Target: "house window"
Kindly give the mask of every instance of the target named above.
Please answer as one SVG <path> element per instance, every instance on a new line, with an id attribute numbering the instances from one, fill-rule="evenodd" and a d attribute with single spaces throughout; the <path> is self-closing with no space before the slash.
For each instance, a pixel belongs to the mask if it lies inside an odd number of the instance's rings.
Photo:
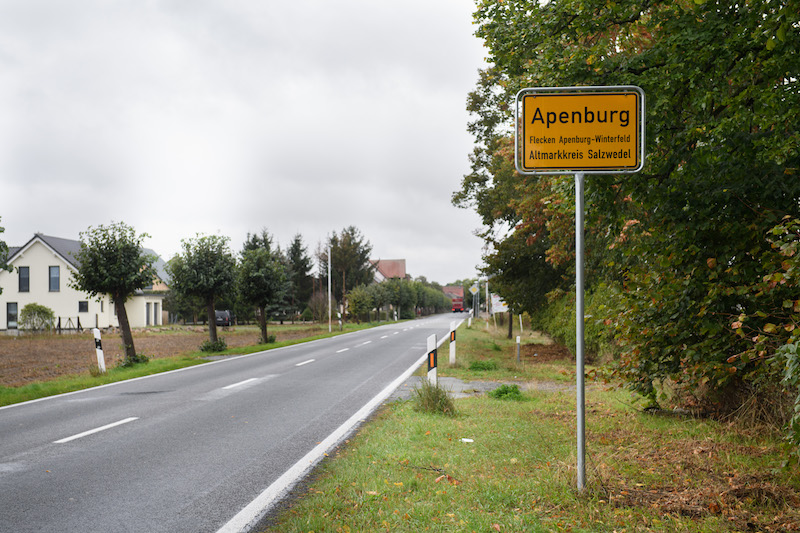
<path id="1" fill-rule="evenodd" d="M 60 266 L 49 266 L 49 292 L 60 292 Z"/>
<path id="2" fill-rule="evenodd" d="M 104 300 L 100 300 L 100 311 L 101 313 L 104 312 Z"/>
<path id="3" fill-rule="evenodd" d="M 18 304 L 13 302 L 7 302 L 7 329 L 16 329 L 18 326 Z"/>
<path id="4" fill-rule="evenodd" d="M 88 301 L 79 301 L 78 304 L 78 312 L 81 313 L 87 313 L 89 309 Z"/>
<path id="5" fill-rule="evenodd" d="M 30 274 L 28 265 L 23 267 L 18 267 L 19 281 L 19 292 L 29 292 L 30 288 Z"/>

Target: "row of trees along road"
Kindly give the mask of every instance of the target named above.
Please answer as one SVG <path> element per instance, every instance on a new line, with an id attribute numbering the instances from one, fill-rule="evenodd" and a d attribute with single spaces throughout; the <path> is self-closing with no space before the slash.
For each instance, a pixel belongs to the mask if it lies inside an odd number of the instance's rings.
<path id="1" fill-rule="evenodd" d="M 300 236 L 296 235 L 285 254 L 275 245 L 269 233 L 264 229 L 260 234 L 248 235 L 238 259 L 231 253 L 228 236 L 200 235 L 182 241 L 182 252 L 167 262 L 170 292 L 164 306 L 172 312 L 192 312 L 199 304 L 205 313 L 209 326 L 209 342 L 218 344 L 215 311 L 223 301 L 225 308 L 253 309 L 261 329 L 262 341 L 268 342 L 267 324 L 270 316 L 290 314 L 294 317 L 309 304 L 315 282 L 311 275 L 312 262 Z M 152 284 L 155 274 L 153 264 L 157 257 L 143 253 L 142 241 L 149 235 L 139 233 L 124 223 L 113 223 L 107 226 L 92 227 L 80 233 L 81 249 L 77 256 L 79 266 L 71 283 L 75 289 L 86 292 L 92 297 L 109 294 L 115 307 L 127 360 L 135 362 L 138 358 L 124 303 L 136 292 Z M 436 283 L 428 283 L 423 277 L 416 280 L 388 280 L 379 285 L 372 285 L 375 267 L 369 259 L 373 246 L 351 225 L 338 234 L 334 232 L 317 254 L 321 273 L 327 273 L 328 248 L 332 258 L 332 287 L 345 309 L 348 298 L 352 299 L 351 312 L 356 319 L 368 314 L 372 308 L 392 303 L 398 309 L 419 309 L 423 312 L 440 312 L 448 308 L 450 303 Z M 8 269 L 6 243 L 0 240 L 0 268 Z M 321 287 L 327 284 L 327 275 L 320 274 L 315 284 Z"/>
<path id="2" fill-rule="evenodd" d="M 474 16 L 478 36 L 485 40 L 491 65 L 481 73 L 467 103 L 474 118 L 469 127 L 476 140 L 471 170 L 452 199 L 456 205 L 476 209 L 483 220 L 488 248 L 485 273 L 492 277 L 493 286 L 516 311 L 528 311 L 543 320 L 553 317 L 553 308 L 574 309 L 574 182 L 571 176 L 519 176 L 513 168 L 513 114 L 515 93 L 525 87 L 638 85 L 646 92 L 646 166 L 635 175 L 587 175 L 586 184 L 587 348 L 602 346 L 614 354 L 613 373 L 654 403 L 666 401 L 662 391 L 675 391 L 671 399 L 721 415 L 751 404 L 789 424 L 797 458 L 800 429 L 799 295 L 800 255 L 800 59 L 800 0 L 755 0 L 739 2 L 700 0 L 554 0 L 546 3 L 533 0 L 479 1 Z"/>

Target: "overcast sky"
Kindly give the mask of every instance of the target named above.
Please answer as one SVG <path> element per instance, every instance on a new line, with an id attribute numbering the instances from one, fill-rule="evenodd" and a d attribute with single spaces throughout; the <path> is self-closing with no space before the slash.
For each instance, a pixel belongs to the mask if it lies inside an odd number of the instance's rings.
<path id="1" fill-rule="evenodd" d="M 467 132 L 466 100 L 486 56 L 472 24 L 473 1 L 467 0 L 122 0 L 116 1 L 0 0 L 0 225 L 6 229 L 0 238 L 10 245 L 23 245 L 37 232 L 75 240 L 87 227 L 122 221 L 151 236 L 144 243 L 167 260 L 180 251 L 180 241 L 200 233 L 230 236 L 232 250 L 238 253 L 247 234 L 266 228 L 285 249 L 295 234 L 301 234 L 310 256 L 329 233 L 354 224 L 371 243 L 374 258 L 406 259 L 408 273 L 442 283 L 476 275 L 482 243 L 472 232 L 481 224 L 475 212 L 454 208 L 449 201 L 469 167 L 472 139 Z"/>

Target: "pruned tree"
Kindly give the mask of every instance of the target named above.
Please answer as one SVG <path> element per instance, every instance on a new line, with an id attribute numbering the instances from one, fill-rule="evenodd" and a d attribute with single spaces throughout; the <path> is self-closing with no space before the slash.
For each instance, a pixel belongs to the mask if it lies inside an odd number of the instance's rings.
<path id="1" fill-rule="evenodd" d="M 267 326 L 269 315 L 271 308 L 278 308 L 285 296 L 290 283 L 288 279 L 284 265 L 264 248 L 252 248 L 243 252 L 237 278 L 237 288 L 241 298 L 245 302 L 255 306 L 258 311 L 257 315 L 261 331 L 261 340 L 265 343 L 269 341 Z"/>
<path id="2" fill-rule="evenodd" d="M 182 253 L 172 258 L 167 264 L 167 269 L 172 279 L 172 289 L 186 296 L 196 296 L 204 299 L 209 325 L 209 342 L 218 343 L 215 315 L 215 305 L 217 297 L 233 290 L 236 270 L 236 262 L 228 246 L 229 238 L 217 235 L 198 235 L 194 238 L 182 240 Z"/>
<path id="3" fill-rule="evenodd" d="M 132 333 L 125 306 L 125 302 L 136 292 L 152 284 L 155 274 L 152 265 L 156 258 L 143 252 L 142 243 L 147 234 L 136 235 L 135 229 L 121 222 L 105 226 L 91 227 L 86 231 L 80 233 L 81 248 L 76 257 L 79 264 L 71 282 L 73 288 L 87 293 L 92 297 L 108 294 L 115 308 L 127 361 L 132 362 L 137 360 Z"/>

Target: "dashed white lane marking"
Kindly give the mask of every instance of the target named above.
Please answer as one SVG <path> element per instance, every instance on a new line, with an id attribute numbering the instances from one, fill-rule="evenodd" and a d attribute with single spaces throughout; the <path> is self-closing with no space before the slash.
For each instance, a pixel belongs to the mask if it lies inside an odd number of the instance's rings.
<path id="1" fill-rule="evenodd" d="M 346 348 L 338 350 L 337 349 L 336 353 L 341 353 L 349 350 L 349 348 Z"/>
<path id="2" fill-rule="evenodd" d="M 295 366 L 299 367 L 313 362 L 315 361 L 315 359 L 311 359 L 300 363 L 297 363 Z"/>
<path id="3" fill-rule="evenodd" d="M 388 335 L 384 335 L 379 338 L 382 339 L 388 338 Z"/>
<path id="4" fill-rule="evenodd" d="M 239 382 L 223 387 L 223 390 L 227 390 L 232 389 L 251 382 L 255 381 L 259 378 L 251 378 L 246 380 Z"/>
<path id="5" fill-rule="evenodd" d="M 366 341 L 358 345 L 358 346 L 362 346 L 367 345 L 373 342 L 371 340 L 367 340 L 369 341 Z"/>
<path id="6" fill-rule="evenodd" d="M 60 440 L 54 441 L 55 444 L 60 444 L 65 443 L 96 433 L 127 423 L 138 420 L 138 417 L 131 417 L 100 427 L 77 434 Z"/>

